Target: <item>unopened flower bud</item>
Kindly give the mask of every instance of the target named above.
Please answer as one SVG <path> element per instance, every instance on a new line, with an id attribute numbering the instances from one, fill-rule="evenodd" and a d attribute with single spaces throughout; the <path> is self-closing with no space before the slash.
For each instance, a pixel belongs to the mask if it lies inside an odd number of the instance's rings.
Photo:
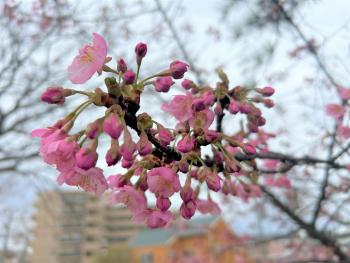
<path id="1" fill-rule="evenodd" d="M 158 92 L 168 92 L 170 88 L 174 83 L 174 82 L 171 77 L 167 76 L 163 77 L 160 77 L 156 79 L 154 83 L 155 89 Z"/>
<path id="2" fill-rule="evenodd" d="M 236 114 L 240 111 L 239 104 L 237 101 L 233 100 L 231 100 L 229 105 L 228 108 L 229 112 L 232 114 Z"/>
<path id="3" fill-rule="evenodd" d="M 260 90 L 261 94 L 264 96 L 268 97 L 273 95 L 275 91 L 272 87 L 265 87 L 261 89 Z"/>
<path id="4" fill-rule="evenodd" d="M 169 198 L 159 197 L 158 197 L 156 201 L 156 204 L 157 208 L 164 212 L 168 210 L 170 208 L 171 204 L 171 202 Z"/>
<path id="5" fill-rule="evenodd" d="M 45 91 L 41 96 L 41 100 L 47 103 L 52 104 L 63 104 L 65 101 L 65 97 L 72 95 L 72 90 L 68 89 L 65 89 L 61 87 L 50 87 L 45 90 Z"/>
<path id="6" fill-rule="evenodd" d="M 124 60 L 122 58 L 118 60 L 117 64 L 117 68 L 118 72 L 120 72 L 125 73 L 127 70 L 127 66 Z"/>
<path id="7" fill-rule="evenodd" d="M 114 139 L 117 141 L 120 136 L 123 130 L 124 126 L 122 122 L 120 120 L 118 115 L 114 113 L 111 113 L 110 115 L 106 117 L 103 123 L 103 129 L 105 133 L 106 133 Z"/>
<path id="8" fill-rule="evenodd" d="M 193 81 L 186 79 L 184 79 L 181 84 L 182 87 L 187 90 L 191 90 L 190 89 L 195 87 L 196 86 Z"/>
<path id="9" fill-rule="evenodd" d="M 137 144 L 137 149 L 140 155 L 143 156 L 150 154 L 152 151 L 152 145 L 150 141 L 149 141 L 146 133 L 144 132 L 142 132 L 140 136 L 140 139 L 138 143 Z"/>
<path id="10" fill-rule="evenodd" d="M 188 203 L 183 202 L 180 208 L 180 212 L 182 217 L 185 219 L 190 219 L 195 213 L 196 209 L 196 205 L 194 201 L 190 200 L 191 201 L 187 202 Z"/>
<path id="11" fill-rule="evenodd" d="M 247 114 L 251 112 L 251 107 L 249 103 L 245 102 L 241 102 L 240 104 L 239 102 L 239 111 L 244 114 Z"/>
<path id="12" fill-rule="evenodd" d="M 137 64 L 140 65 L 142 60 L 145 56 L 147 52 L 147 45 L 144 43 L 141 42 L 137 44 L 135 48 L 135 52 L 137 60 Z"/>
<path id="13" fill-rule="evenodd" d="M 123 79 L 125 84 L 128 85 L 133 84 L 135 80 L 136 76 L 134 72 L 131 70 L 126 71 L 123 75 Z"/>
<path id="14" fill-rule="evenodd" d="M 193 150 L 194 149 L 194 145 L 195 141 L 194 139 L 189 136 L 191 135 L 185 135 L 177 144 L 176 149 L 181 152 L 183 153 L 187 153 Z"/>
<path id="15" fill-rule="evenodd" d="M 170 70 L 171 74 L 174 79 L 180 79 L 184 76 L 185 72 L 187 72 L 189 65 L 183 62 L 179 61 L 175 61 L 170 64 Z"/>
<path id="16" fill-rule="evenodd" d="M 248 143 L 244 144 L 243 150 L 249 155 L 253 155 L 256 154 L 256 150 L 254 146 L 252 144 Z"/>
<path id="17" fill-rule="evenodd" d="M 82 148 L 76 153 L 75 157 L 77 166 L 82 169 L 87 170 L 95 166 L 98 158 L 98 155 L 96 151 L 92 149 L 88 148 Z"/>
<path id="18" fill-rule="evenodd" d="M 272 108 L 274 105 L 274 104 L 273 100 L 269 99 L 265 99 L 263 102 L 266 107 L 268 108 Z"/>

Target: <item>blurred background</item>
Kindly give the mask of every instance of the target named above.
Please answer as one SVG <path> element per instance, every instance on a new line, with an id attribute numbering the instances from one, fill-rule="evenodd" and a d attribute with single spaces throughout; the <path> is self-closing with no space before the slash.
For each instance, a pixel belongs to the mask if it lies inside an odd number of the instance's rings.
<path id="1" fill-rule="evenodd" d="M 192 71 L 186 76 L 199 83 L 215 85 L 217 78 L 216 70 L 222 67 L 231 80 L 230 85 L 272 86 L 277 90 L 274 96 L 275 108 L 264 112 L 268 121 L 264 131 L 278 135 L 269 141 L 269 150 L 302 158 L 308 156 L 323 159 L 328 159 L 340 151 L 338 158 L 342 164 L 350 164 L 347 138 L 337 138 L 334 121 L 325 114 L 325 104 L 340 102 L 335 86 L 349 87 L 350 65 L 350 0 L 194 0 L 190 1 L 178 0 L 102 0 L 98 1 L 86 0 L 1 0 L 0 5 L 0 58 L 0 263 L 24 262 L 28 263 L 171 262 L 350 262 L 350 178 L 346 171 L 306 162 L 276 172 L 276 176 L 287 176 L 292 188 L 275 187 L 267 191 L 261 198 L 244 200 L 237 197 L 215 196 L 223 211 L 220 217 L 196 215 L 191 221 L 178 220 L 170 229 L 148 230 L 143 226 L 131 223 L 131 216 L 125 208 L 109 206 L 107 197 L 97 198 L 76 189 L 57 186 L 55 170 L 43 163 L 38 156 L 38 142 L 30 138 L 30 132 L 35 128 L 48 126 L 68 112 L 78 102 L 73 100 L 61 107 L 45 105 L 39 101 L 40 95 L 47 86 L 73 87 L 67 80 L 67 67 L 82 45 L 91 42 L 93 32 L 101 33 L 108 42 L 109 54 L 115 61 L 122 57 L 130 63 L 134 61 L 134 45 L 141 41 L 148 44 L 148 53 L 141 74 L 145 76 L 167 67 L 170 61 L 177 59 L 189 62 Z M 175 122 L 160 112 L 159 105 L 182 90 L 178 84 L 167 95 L 160 95 L 150 90 L 141 103 L 141 109 L 170 128 Z M 88 90 L 102 85 L 101 79 L 96 76 L 83 88 Z M 259 165 L 266 167 L 277 167 L 280 160 L 262 160 Z M 225 131 L 231 131 L 237 123 L 226 117 L 223 126 Z M 117 174 L 119 167 L 108 168 L 101 162 L 107 174 Z M 86 113 L 86 125 L 91 117 L 102 113 L 95 110 Z"/>

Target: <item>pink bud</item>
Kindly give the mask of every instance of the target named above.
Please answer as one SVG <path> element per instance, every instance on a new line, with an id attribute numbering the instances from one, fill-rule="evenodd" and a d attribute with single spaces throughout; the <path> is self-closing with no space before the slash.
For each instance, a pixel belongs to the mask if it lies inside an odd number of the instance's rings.
<path id="1" fill-rule="evenodd" d="M 88 125 L 86 131 L 86 136 L 90 139 L 95 139 L 99 134 L 101 127 L 100 123 L 100 119 L 97 120 L 89 124 Z"/>
<path id="2" fill-rule="evenodd" d="M 124 141 L 120 148 L 120 151 L 122 155 L 124 160 L 131 161 L 133 160 L 133 155 L 137 148 L 136 144 L 133 141 L 130 132 L 127 130 L 125 130 L 124 135 Z"/>
<path id="3" fill-rule="evenodd" d="M 205 138 L 208 143 L 211 143 L 217 139 L 219 135 L 219 133 L 215 131 L 211 130 L 206 130 L 204 136 Z"/>
<path id="4" fill-rule="evenodd" d="M 248 123 L 248 128 L 250 132 L 255 133 L 257 133 L 259 130 L 258 126 L 251 122 Z"/>
<path id="5" fill-rule="evenodd" d="M 162 144 L 166 146 L 167 145 L 173 140 L 173 136 L 171 132 L 167 129 L 163 128 L 160 128 L 159 130 L 158 137 L 159 135 L 159 140 L 160 140 Z"/>
<path id="6" fill-rule="evenodd" d="M 134 72 L 131 70 L 126 71 L 123 75 L 123 79 L 125 84 L 128 85 L 133 84 L 135 80 L 136 76 Z"/>
<path id="7" fill-rule="evenodd" d="M 122 58 L 118 60 L 117 65 L 117 71 L 120 72 L 125 73 L 127 70 L 127 66 L 124 60 Z"/>
<path id="8" fill-rule="evenodd" d="M 77 166 L 82 169 L 87 170 L 95 166 L 98 158 L 98 155 L 96 151 L 89 148 L 82 148 L 76 153 L 75 157 Z"/>
<path id="9" fill-rule="evenodd" d="M 183 158 L 178 162 L 178 164 L 179 170 L 184 173 L 187 173 L 188 171 L 189 166 L 187 160 Z"/>
<path id="10" fill-rule="evenodd" d="M 137 149 L 140 155 L 143 156 L 150 154 L 152 151 L 152 145 L 150 141 L 149 141 L 147 136 L 145 132 L 142 132 L 140 136 L 140 139 L 138 143 L 137 144 Z"/>
<path id="11" fill-rule="evenodd" d="M 61 87 L 50 87 L 45 90 L 45 91 L 41 96 L 41 100 L 47 103 L 52 104 L 63 104 L 65 101 L 65 97 L 71 95 L 72 93 L 72 91 L 68 89 L 65 89 Z"/>
<path id="12" fill-rule="evenodd" d="M 245 144 L 243 149 L 248 155 L 252 155 L 256 154 L 256 150 L 254 146 L 252 144 L 248 143 L 246 144 Z"/>
<path id="13" fill-rule="evenodd" d="M 204 101 L 205 105 L 210 106 L 212 106 L 213 105 L 215 101 L 215 97 L 213 93 L 214 92 L 207 90 L 209 91 L 205 91 L 202 96 L 202 97 Z"/>
<path id="14" fill-rule="evenodd" d="M 195 111 L 201 111 L 205 109 L 206 107 L 205 101 L 201 98 L 197 98 L 193 100 L 192 105 L 192 109 Z"/>
<path id="15" fill-rule="evenodd" d="M 263 102 L 266 107 L 268 108 L 272 108 L 274 105 L 274 104 L 273 100 L 269 99 L 265 99 Z"/>
<path id="16" fill-rule="evenodd" d="M 110 166 L 117 164 L 120 160 L 121 159 L 121 155 L 118 144 L 117 143 L 112 141 L 112 144 L 110 148 L 107 152 L 105 157 L 107 165 Z"/>
<path id="17" fill-rule="evenodd" d="M 134 161 L 129 161 L 125 159 L 123 159 L 122 162 L 122 167 L 128 169 L 132 166 L 133 162 Z"/>
<path id="18" fill-rule="evenodd" d="M 171 205 L 171 201 L 168 199 L 170 198 L 158 197 L 156 201 L 156 204 L 157 208 L 164 212 L 168 210 L 169 209 Z"/>
<path id="19" fill-rule="evenodd" d="M 211 171 L 207 173 L 206 174 L 205 180 L 209 189 L 213 191 L 218 192 L 221 188 L 221 180 L 219 176 L 214 172 Z"/>
<path id="20" fill-rule="evenodd" d="M 185 135 L 177 144 L 176 149 L 181 152 L 183 153 L 187 153 L 193 150 L 194 149 L 194 145 L 195 141 L 194 139 L 189 136 L 191 135 Z"/>
<path id="21" fill-rule="evenodd" d="M 155 90 L 158 92 L 168 92 L 170 88 L 174 83 L 174 82 L 171 77 L 165 76 L 167 77 L 160 77 L 156 79 L 155 84 L 154 82 Z"/>
<path id="22" fill-rule="evenodd" d="M 103 129 L 105 133 L 106 133 L 114 139 L 117 140 L 120 136 L 122 132 L 124 127 L 118 116 L 115 114 L 113 113 L 106 117 L 103 124 Z"/>
<path id="23" fill-rule="evenodd" d="M 186 203 L 188 202 L 194 198 L 194 192 L 190 185 L 191 184 L 185 184 L 185 186 L 181 189 L 180 193 L 181 199 L 184 200 L 182 201 Z"/>
<path id="24" fill-rule="evenodd" d="M 244 114 L 247 114 L 251 112 L 251 107 L 249 103 L 245 102 L 241 102 L 240 104 L 239 102 L 239 111 Z"/>
<path id="25" fill-rule="evenodd" d="M 170 64 L 170 68 L 171 74 L 174 79 L 180 79 L 184 76 L 185 72 L 187 72 L 189 65 L 183 62 L 179 61 L 175 61 Z"/>
<path id="26" fill-rule="evenodd" d="M 184 79 L 181 84 L 184 89 L 188 90 L 196 86 L 195 85 L 193 82 L 193 81 L 186 79 Z"/>
<path id="27" fill-rule="evenodd" d="M 182 217 L 185 219 L 190 219 L 195 213 L 196 209 L 196 205 L 194 201 L 190 200 L 191 201 L 187 202 L 188 203 L 183 202 L 180 208 L 180 212 Z"/>
<path id="28" fill-rule="evenodd" d="M 275 91 L 272 87 L 265 87 L 260 90 L 260 91 L 262 95 L 268 97 L 273 95 Z"/>
<path id="29" fill-rule="evenodd" d="M 141 58 L 142 60 L 143 56 L 144 58 L 147 52 L 147 45 L 144 43 L 141 42 L 137 44 L 135 48 L 135 51 L 137 58 Z"/>
<path id="30" fill-rule="evenodd" d="M 228 108 L 229 112 L 232 114 L 236 114 L 238 113 L 240 108 L 239 107 L 239 103 L 237 101 L 233 100 L 231 100 L 229 105 Z"/>

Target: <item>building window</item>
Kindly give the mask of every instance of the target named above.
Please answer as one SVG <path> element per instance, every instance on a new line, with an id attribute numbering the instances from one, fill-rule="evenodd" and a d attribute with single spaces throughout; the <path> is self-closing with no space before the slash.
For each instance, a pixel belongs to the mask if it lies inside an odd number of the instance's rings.
<path id="1" fill-rule="evenodd" d="M 153 260 L 153 255 L 152 253 L 148 253 L 146 254 L 142 254 L 141 257 L 141 263 L 151 263 L 155 262 Z"/>

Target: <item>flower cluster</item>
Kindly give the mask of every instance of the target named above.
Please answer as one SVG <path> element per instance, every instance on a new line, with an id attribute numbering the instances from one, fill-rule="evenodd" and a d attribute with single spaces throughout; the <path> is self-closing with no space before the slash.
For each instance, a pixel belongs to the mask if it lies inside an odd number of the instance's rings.
<path id="1" fill-rule="evenodd" d="M 107 55 L 107 44 L 103 37 L 95 33 L 92 45 L 83 46 L 68 68 L 68 77 L 73 84 L 83 84 L 96 73 L 108 72 L 109 76 L 105 78 L 105 90 L 98 88 L 93 91 L 88 91 L 55 87 L 49 87 L 42 95 L 41 100 L 51 104 L 63 104 L 66 97 L 78 94 L 86 97 L 85 101 L 72 112 L 52 126 L 47 128 L 34 130 L 32 136 L 41 138 L 40 154 L 45 162 L 56 167 L 59 172 L 57 183 L 80 187 L 86 191 L 100 195 L 109 189 L 111 193 L 110 201 L 115 204 L 125 204 L 132 213 L 135 221 L 144 222 L 151 228 L 166 226 L 175 217 L 170 198 L 178 194 L 182 201 L 179 213 L 184 219 L 190 219 L 196 212 L 216 214 L 220 214 L 220 207 L 212 200 L 211 193 L 216 192 L 239 197 L 245 200 L 262 195 L 257 182 L 259 173 L 254 157 L 257 151 L 263 150 L 270 136 L 261 129 L 266 121 L 258 107 L 259 103 L 268 108 L 274 105 L 270 97 L 275 91 L 270 87 L 258 88 L 238 87 L 230 88 L 228 78 L 223 71 L 218 71 L 220 80 L 215 87 L 199 85 L 188 79 L 182 80 L 183 94 L 174 96 L 170 101 L 161 106 L 162 110 L 176 119 L 175 129 L 166 128 L 146 113 L 138 113 L 140 105 L 140 98 L 146 88 L 153 87 L 156 92 L 168 92 L 178 79 L 182 79 L 190 66 L 183 61 L 174 61 L 164 70 L 143 79 L 138 78 L 142 62 L 147 53 L 147 44 L 139 43 L 135 48 L 137 67 L 136 71 L 132 70 L 122 58 L 117 61 L 115 68 L 107 65 L 111 60 Z M 96 166 L 100 153 L 98 142 L 102 133 L 109 135 L 110 146 L 105 155 L 106 166 L 114 166 L 120 164 L 126 172 L 105 177 L 102 169 Z M 85 129 L 72 134 L 71 130 L 79 115 L 88 107 L 93 106 L 107 108 L 104 115 L 88 124 Z M 239 115 L 246 120 L 246 126 L 242 126 L 235 134 L 226 135 L 219 126 L 214 129 L 214 120 L 220 120 L 224 114 Z M 156 199 L 155 205 L 151 205 L 148 201 L 152 195 Z M 139 138 L 132 137 L 131 130 L 135 130 Z M 207 199 L 199 194 L 203 191 L 207 191 Z M 286 185 L 283 178 L 277 184 Z"/>

